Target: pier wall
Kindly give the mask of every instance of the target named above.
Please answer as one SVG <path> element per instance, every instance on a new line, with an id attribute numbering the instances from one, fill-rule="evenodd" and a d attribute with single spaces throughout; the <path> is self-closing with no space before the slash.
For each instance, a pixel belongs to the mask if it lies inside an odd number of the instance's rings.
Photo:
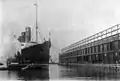
<path id="1" fill-rule="evenodd" d="M 62 63 L 93 63 L 91 64 L 97 63 L 112 64 L 116 64 L 120 63 L 120 25 L 116 25 L 114 26 L 109 28 L 96 34 L 82 40 L 70 45 L 66 47 L 61 50 L 62 51 L 60 55 L 59 56 L 59 62 Z"/>

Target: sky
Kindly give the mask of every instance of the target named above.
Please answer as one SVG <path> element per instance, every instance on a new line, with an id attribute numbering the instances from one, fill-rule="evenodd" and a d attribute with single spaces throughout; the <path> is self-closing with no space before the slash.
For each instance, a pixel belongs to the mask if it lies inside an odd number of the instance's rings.
<path id="1" fill-rule="evenodd" d="M 2 22 L 1 27 L 2 33 L 1 35 L 2 39 L 7 35 L 11 33 L 15 33 L 18 37 L 23 30 L 24 32 L 25 27 L 30 26 L 34 31 L 35 25 L 35 8 L 34 3 L 37 1 L 38 3 L 38 18 L 39 30 L 44 38 L 47 39 L 49 38 L 49 31 L 51 34 L 51 36 L 50 36 L 52 44 L 51 53 L 52 57 L 55 61 L 56 57 L 58 57 L 58 53 L 60 50 L 60 49 L 65 47 L 66 46 L 90 36 L 96 33 L 108 28 L 117 24 L 120 24 L 120 0 L 5 0 L 1 0 L 2 6 Z"/>

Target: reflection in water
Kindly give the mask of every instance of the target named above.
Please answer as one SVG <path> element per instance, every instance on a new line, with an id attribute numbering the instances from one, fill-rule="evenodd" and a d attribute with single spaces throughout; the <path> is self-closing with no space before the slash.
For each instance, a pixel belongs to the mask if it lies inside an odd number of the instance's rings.
<path id="1" fill-rule="evenodd" d="M 111 68 L 107 68 L 97 67 L 89 65 L 75 65 L 69 66 L 53 65 L 55 64 L 51 65 L 53 64 L 49 65 L 49 68 L 40 69 L 34 70 L 27 70 L 21 71 L 23 70 L 17 71 L 7 71 L 9 70 L 0 71 L 0 79 L 3 80 L 46 80 L 53 79 L 51 80 L 56 79 L 64 79 L 77 80 L 75 79 L 79 80 L 84 79 L 91 80 L 95 79 L 93 80 L 100 79 L 104 80 L 107 79 L 120 79 L 120 71 L 118 71 L 119 69 L 118 70 Z"/>
<path id="2" fill-rule="evenodd" d="M 48 79 L 49 79 L 49 75 L 48 71 L 49 73 L 48 69 L 44 70 L 46 69 L 43 69 L 39 70 L 31 70 L 19 71 L 17 76 L 20 76 L 17 78 L 24 80 L 36 80 L 43 79 L 41 80 Z"/>
<path id="3" fill-rule="evenodd" d="M 78 79 L 82 80 L 80 79 L 84 80 L 83 79 L 95 80 L 99 79 L 98 80 L 102 79 L 100 80 L 116 79 L 120 79 L 120 71 L 117 67 L 117 69 L 113 68 L 106 68 L 98 66 L 84 65 L 78 65 L 64 66 L 50 65 L 50 73 L 51 71 L 50 76 L 50 78 L 53 79 L 72 79 L 73 81 L 73 79 L 77 80 L 75 79 L 80 80 Z"/>
<path id="4" fill-rule="evenodd" d="M 26 80 L 24 81 L 29 80 L 48 80 L 49 78 L 49 68 L 41 68 L 43 69 L 29 70 L 17 70 L 19 71 L 15 70 L 10 71 L 4 70 L 5 71 L 0 71 L 0 80 Z"/>

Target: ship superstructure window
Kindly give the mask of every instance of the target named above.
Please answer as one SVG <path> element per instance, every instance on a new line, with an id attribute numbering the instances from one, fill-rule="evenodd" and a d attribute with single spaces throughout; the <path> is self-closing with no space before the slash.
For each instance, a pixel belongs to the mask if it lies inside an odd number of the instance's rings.
<path id="1" fill-rule="evenodd" d="M 24 44 L 21 44 L 21 46 L 24 46 Z"/>

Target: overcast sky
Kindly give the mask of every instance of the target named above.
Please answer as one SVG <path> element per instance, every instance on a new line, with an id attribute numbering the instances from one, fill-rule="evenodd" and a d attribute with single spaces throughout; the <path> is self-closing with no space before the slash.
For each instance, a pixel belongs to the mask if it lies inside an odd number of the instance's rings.
<path id="1" fill-rule="evenodd" d="M 120 24 L 120 0 L 36 0 L 38 1 L 39 9 L 38 7 L 39 14 L 38 12 L 39 28 L 41 33 L 47 40 L 48 38 L 48 33 L 51 32 L 51 39 L 53 47 L 52 50 L 56 50 L 60 49 L 64 47 L 77 41 L 92 35 L 105 29 L 117 24 Z M 19 33 L 24 30 L 25 27 L 30 26 L 34 31 L 35 19 L 35 8 L 34 3 L 37 1 L 35 0 L 1 0 L 2 2 L 2 17 L 3 15 L 2 22 L 2 36 L 6 35 L 7 32 L 14 32 L 17 36 L 21 34 Z M 55 53 L 57 52 L 54 51 L 53 55 L 55 56 Z"/>

